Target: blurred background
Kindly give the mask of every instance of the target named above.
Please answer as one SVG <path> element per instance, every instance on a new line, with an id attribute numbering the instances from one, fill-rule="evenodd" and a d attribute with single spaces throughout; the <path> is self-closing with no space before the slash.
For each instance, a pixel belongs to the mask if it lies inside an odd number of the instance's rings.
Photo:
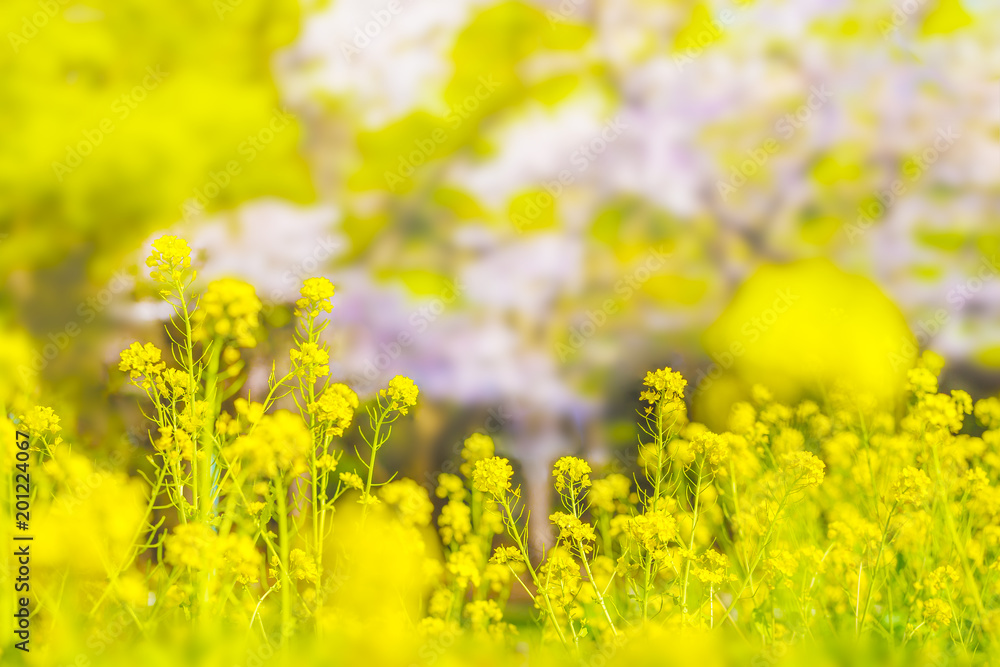
<path id="1" fill-rule="evenodd" d="M 760 382 L 788 400 L 848 382 L 891 400 L 919 349 L 933 349 L 949 360 L 945 382 L 969 387 L 977 399 L 1000 389 L 1000 6 L 993 0 L 750 0 L 571 0 L 528 2 L 396 0 L 209 0 L 150 3 L 137 0 L 3 0 L 0 14 L 0 273 L 0 365 L 7 388 L 57 409 L 92 448 L 143 451 L 134 398 L 123 394 L 117 353 L 134 340 L 162 341 L 163 310 L 143 264 L 152 240 L 167 232 L 188 238 L 200 261 L 200 282 L 233 275 L 256 285 L 272 331 L 253 353 L 249 391 L 260 392 L 273 358 L 287 365 L 292 304 L 304 277 L 326 275 L 338 288 L 329 334 L 333 376 L 368 397 L 397 373 L 414 377 L 423 403 L 386 460 L 427 484 L 471 431 L 487 432 L 520 464 L 530 490 L 545 484 L 551 460 L 569 452 L 606 460 L 633 449 L 638 388 L 646 370 L 669 365 L 687 376 L 692 418 L 722 429 L 728 406 Z"/>

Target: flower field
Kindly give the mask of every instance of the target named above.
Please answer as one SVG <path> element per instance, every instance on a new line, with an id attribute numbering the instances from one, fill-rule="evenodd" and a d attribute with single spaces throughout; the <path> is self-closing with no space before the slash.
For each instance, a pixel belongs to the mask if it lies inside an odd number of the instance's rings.
<path id="1" fill-rule="evenodd" d="M 171 313 L 164 349 L 139 341 L 122 350 L 117 373 L 146 418 L 142 463 L 135 468 L 89 455 L 52 408 L 29 401 L 15 386 L 2 397 L 14 419 L 3 421 L 3 526 L 29 525 L 29 557 L 7 548 L 2 558 L 3 623 L 7 637 L 25 630 L 30 652 L 1 646 L 3 665 L 263 664 L 494 665 L 798 665 L 989 665 L 1000 661 L 1000 399 L 938 390 L 943 359 L 925 352 L 908 373 L 905 396 L 894 404 L 848 386 L 829 386 L 818 399 L 783 405 L 760 377 L 750 400 L 731 405 L 726 430 L 717 433 L 688 418 L 685 377 L 665 367 L 635 381 L 636 443 L 631 456 L 605 465 L 566 454 L 552 462 L 548 536 L 530 531 L 520 476 L 499 441 L 482 432 L 468 433 L 458 459 L 426 485 L 384 469 L 381 456 L 408 443 L 393 431 L 421 409 L 420 391 L 411 379 L 397 375 L 368 402 L 330 377 L 331 350 L 320 334 L 337 323 L 335 287 L 325 278 L 306 279 L 295 307 L 294 345 L 272 365 L 265 395 L 249 395 L 245 357 L 265 331 L 255 287 L 227 278 L 196 291 L 190 248 L 182 238 L 157 239 L 147 265 Z M 30 569 L 30 608 L 13 595 L 21 563 Z"/>

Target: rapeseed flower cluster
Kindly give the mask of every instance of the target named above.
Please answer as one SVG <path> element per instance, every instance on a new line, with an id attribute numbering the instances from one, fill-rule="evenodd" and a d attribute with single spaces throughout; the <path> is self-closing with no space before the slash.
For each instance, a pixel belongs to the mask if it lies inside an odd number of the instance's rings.
<path id="1" fill-rule="evenodd" d="M 761 384 L 733 404 L 724 427 L 712 429 L 687 418 L 684 377 L 667 367 L 647 374 L 638 400 L 638 457 L 603 465 L 572 455 L 558 456 L 551 467 L 551 501 L 523 497 L 519 477 L 501 442 L 477 432 L 463 441 L 457 461 L 431 477 L 433 489 L 386 471 L 379 456 L 396 422 L 416 407 L 419 391 L 413 379 L 397 375 L 368 402 L 329 378 L 330 352 L 321 335 L 336 291 L 324 277 L 306 280 L 296 305 L 296 341 L 259 394 L 245 391 L 246 368 L 230 350 L 263 341 L 254 289 L 237 281 L 217 281 L 200 299 L 188 292 L 192 273 L 187 243 L 167 236 L 156 243 L 149 263 L 175 311 L 170 352 L 135 342 L 122 352 L 120 370 L 140 391 L 149 426 L 140 476 L 130 478 L 74 451 L 54 409 L 24 406 L 18 420 L 40 465 L 35 469 L 39 577 L 63 569 L 74 574 L 61 589 L 47 589 L 36 613 L 41 626 L 60 628 L 62 594 L 103 625 L 123 611 L 143 634 L 236 627 L 248 645 L 286 652 L 317 637 L 362 647 L 397 665 L 467 646 L 488 645 L 500 663 L 522 642 L 553 660 L 617 660 L 632 645 L 653 646 L 661 637 L 718 637 L 719 645 L 745 645 L 756 659 L 843 640 L 878 642 L 932 655 L 953 651 L 985 665 L 1000 659 L 1000 399 L 939 392 L 940 357 L 923 355 L 896 405 L 839 386 L 789 405 Z M 68 532 L 80 547 L 71 555 L 44 549 Z"/>
<path id="2" fill-rule="evenodd" d="M 169 285 L 176 285 L 185 279 L 188 270 L 191 266 L 191 250 L 186 240 L 173 236 L 165 236 L 153 242 L 151 254 L 146 261 L 146 265 L 152 269 L 151 278 L 155 281 Z M 195 277 L 192 273 L 191 280 Z"/>
<path id="3" fill-rule="evenodd" d="M 318 421 L 326 426 L 332 435 L 341 436 L 350 426 L 359 403 L 357 395 L 347 385 L 336 383 L 327 388 L 317 400 L 309 406 L 310 411 L 315 414 Z"/>
<path id="4" fill-rule="evenodd" d="M 263 306 L 251 285 L 236 279 L 227 278 L 210 282 L 191 320 L 195 326 L 195 339 L 207 341 L 216 338 L 243 348 L 252 348 L 256 346 L 260 322 L 259 317 Z"/>
<path id="5" fill-rule="evenodd" d="M 389 383 L 388 388 L 380 390 L 380 396 L 386 398 L 388 405 L 388 410 L 396 410 L 402 415 L 406 415 L 411 407 L 416 405 L 419 390 L 411 378 L 403 376 L 395 376 Z"/>

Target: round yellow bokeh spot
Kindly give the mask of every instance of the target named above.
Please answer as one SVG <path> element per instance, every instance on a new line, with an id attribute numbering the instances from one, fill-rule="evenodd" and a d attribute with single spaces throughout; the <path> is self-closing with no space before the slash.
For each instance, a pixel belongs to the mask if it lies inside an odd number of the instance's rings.
<path id="1" fill-rule="evenodd" d="M 809 259 L 781 265 L 764 265 L 742 285 L 717 321 L 705 333 L 703 341 L 712 363 L 696 380 L 691 394 L 699 420 L 724 425 L 730 403 L 747 398 L 752 384 L 763 384 L 782 402 L 793 402 L 804 396 L 821 396 L 838 382 L 891 403 L 901 394 L 907 370 L 913 365 L 917 352 L 917 344 L 898 307 L 867 278 L 846 273 L 826 259 Z"/>

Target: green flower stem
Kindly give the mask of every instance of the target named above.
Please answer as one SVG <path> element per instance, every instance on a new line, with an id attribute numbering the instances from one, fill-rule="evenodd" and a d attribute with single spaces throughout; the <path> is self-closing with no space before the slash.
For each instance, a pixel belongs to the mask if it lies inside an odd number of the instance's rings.
<path id="1" fill-rule="evenodd" d="M 388 407 L 383 410 L 379 404 L 378 418 L 373 426 L 373 437 L 369 445 L 371 449 L 371 455 L 370 460 L 367 465 L 367 476 L 363 496 L 365 500 L 370 496 L 377 453 L 383 443 L 381 432 L 390 411 Z M 363 520 L 367 517 L 369 504 L 363 503 Z"/>
<path id="2" fill-rule="evenodd" d="M 563 630 L 558 621 L 546 589 L 540 583 L 536 570 L 531 564 L 530 555 L 513 517 L 508 496 L 501 498 L 495 498 L 507 514 L 508 525 L 508 532 L 514 540 L 520 551 L 533 582 L 535 584 L 537 593 L 541 595 L 545 603 L 547 611 L 551 619 L 559 637 L 564 646 L 569 646 Z"/>
<path id="3" fill-rule="evenodd" d="M 279 547 L 280 553 L 279 576 L 281 595 L 281 627 L 283 635 L 291 628 L 291 581 L 289 575 L 289 538 L 286 493 L 282 478 L 278 477 L 275 482 L 279 527 Z"/>
<path id="4" fill-rule="evenodd" d="M 657 450 L 657 466 L 651 503 L 647 503 L 646 510 L 655 509 L 660 495 L 663 463 L 663 455 L 665 446 L 662 419 L 662 403 L 657 403 L 656 412 L 657 428 L 655 436 L 655 443 Z M 649 595 L 653 574 L 652 570 L 653 558 L 651 552 L 644 566 L 644 581 L 642 599 L 643 621 L 648 620 Z"/>
<path id="5" fill-rule="evenodd" d="M 604 595 L 598 587 L 592 572 L 581 541 L 577 540 L 576 542 L 587 576 L 593 587 L 601 607 L 608 621 L 614 636 L 618 636 L 617 630 L 606 605 Z"/>
<path id="6" fill-rule="evenodd" d="M 685 566 L 685 571 L 682 598 L 682 608 L 684 615 L 688 613 L 687 604 L 691 564 L 693 555 L 697 524 L 699 519 L 701 488 L 704 477 L 704 460 L 702 460 L 699 466 L 698 476 L 695 491 L 695 498 L 692 517 L 692 522 L 688 547 L 688 557 Z"/>

